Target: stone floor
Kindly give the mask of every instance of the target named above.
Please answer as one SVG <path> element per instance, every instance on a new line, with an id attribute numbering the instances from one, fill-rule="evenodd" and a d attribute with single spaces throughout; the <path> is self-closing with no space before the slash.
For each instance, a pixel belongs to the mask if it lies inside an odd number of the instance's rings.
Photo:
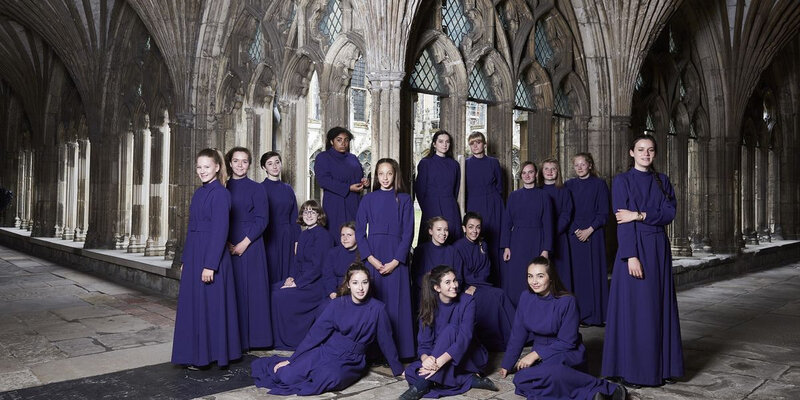
<path id="1" fill-rule="evenodd" d="M 122 286 L 0 246 L 0 399 L 72 398 L 255 399 L 279 398 L 249 384 L 248 364 L 252 356 L 224 371 L 216 370 L 192 372 L 169 365 L 175 309 L 175 300 Z M 683 380 L 672 385 L 631 391 L 630 399 L 800 399 L 800 264 L 791 265 L 683 290 L 678 293 L 687 372 Z M 375 367 L 359 383 L 344 391 L 309 398 L 394 399 L 407 387 L 404 381 L 390 376 L 385 368 Z M 476 389 L 454 399 L 517 399 L 510 378 L 493 377 L 502 391 L 495 393 Z M 592 372 L 598 373 L 603 328 L 582 329 Z M 499 354 L 492 357 L 495 365 L 499 362 Z M 271 353 L 256 351 L 255 357 Z"/>

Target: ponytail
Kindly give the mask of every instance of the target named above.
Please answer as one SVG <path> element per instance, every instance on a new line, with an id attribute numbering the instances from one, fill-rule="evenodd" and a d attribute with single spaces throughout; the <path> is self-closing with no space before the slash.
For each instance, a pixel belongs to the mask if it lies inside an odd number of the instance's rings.
<path id="1" fill-rule="evenodd" d="M 451 273 L 455 274 L 454 268 L 446 265 L 439 265 L 434 268 L 425 274 L 422 280 L 421 289 L 421 294 L 419 318 L 422 325 L 431 327 L 433 325 L 436 311 L 438 307 L 438 295 L 433 286 L 440 285 L 442 279 L 446 274 Z"/>

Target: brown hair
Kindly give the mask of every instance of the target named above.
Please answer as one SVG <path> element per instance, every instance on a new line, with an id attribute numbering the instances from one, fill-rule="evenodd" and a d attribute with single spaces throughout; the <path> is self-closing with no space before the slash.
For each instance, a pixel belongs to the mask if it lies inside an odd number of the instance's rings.
<path id="1" fill-rule="evenodd" d="M 550 294 L 557 298 L 567 295 L 571 295 L 562 282 L 556 270 L 548 258 L 542 256 L 538 256 L 531 261 L 525 269 L 526 277 L 527 278 L 528 268 L 532 265 L 540 265 L 545 266 L 545 271 L 549 278 L 549 285 L 548 290 Z M 529 293 L 534 293 L 529 284 L 528 289 Z"/>
<path id="2" fill-rule="evenodd" d="M 394 173 L 394 177 L 393 188 L 397 194 L 402 193 L 408 193 L 403 182 L 402 175 L 397 161 L 391 158 L 382 158 L 376 163 L 375 170 L 373 177 L 373 182 L 372 191 L 376 191 L 381 190 L 381 186 L 378 177 L 378 170 L 381 164 L 389 164 L 393 169 Z"/>
<path id="3" fill-rule="evenodd" d="M 480 131 L 476 131 L 472 133 L 468 136 L 467 144 L 468 143 L 475 139 L 481 139 L 481 140 L 485 145 L 486 143 L 486 139 L 485 135 L 481 132 Z"/>
<path id="4" fill-rule="evenodd" d="M 545 186 L 543 172 L 544 164 L 554 164 L 558 172 L 557 177 L 555 182 L 555 186 L 559 188 L 563 187 L 562 173 L 561 172 L 558 160 L 554 158 L 547 158 L 541 162 L 541 169 L 538 170 L 537 174 L 537 178 L 536 180 L 537 186 L 541 187 Z"/>
<path id="5" fill-rule="evenodd" d="M 653 144 L 654 150 L 656 154 L 658 154 L 657 143 L 655 139 L 652 135 L 642 134 L 638 134 L 632 139 L 629 149 L 631 151 L 633 151 L 637 143 L 642 140 L 650 140 Z M 672 196 L 664 189 L 664 186 L 660 176 L 656 170 L 652 162 L 648 168 L 648 171 L 653 174 L 659 188 L 668 200 L 672 200 Z M 629 157 L 629 169 L 634 167 L 635 163 L 633 157 Z"/>
<path id="6" fill-rule="evenodd" d="M 447 131 L 443 130 L 439 130 L 432 136 L 431 143 L 428 152 L 425 156 L 426 158 L 434 156 L 436 154 L 436 150 L 434 145 L 438 137 L 442 135 L 446 135 L 450 141 L 450 145 L 447 151 L 444 156 L 453 159 L 454 157 L 453 146 L 454 148 L 453 137 Z"/>
<path id="7" fill-rule="evenodd" d="M 370 296 L 371 292 L 372 281 L 369 270 L 360 262 L 353 262 L 348 268 L 345 274 L 344 280 L 337 289 L 337 297 L 339 297 L 352 294 L 348 286 L 348 282 L 356 272 L 361 272 L 365 273 L 368 278 L 370 282 L 370 288 L 367 292 L 367 296 Z"/>
<path id="8" fill-rule="evenodd" d="M 533 161 L 525 161 L 520 165 L 519 176 L 521 180 L 522 172 L 525 167 L 529 165 L 533 166 L 535 174 L 534 182 L 534 187 L 538 187 L 539 186 L 537 181 L 536 176 L 538 176 L 539 170 L 536 165 Z"/>
<path id="9" fill-rule="evenodd" d="M 230 149 L 225 155 L 225 165 L 227 173 L 229 177 L 233 177 L 233 171 L 231 165 L 233 155 L 237 152 L 243 152 L 247 155 L 248 163 L 252 165 L 252 154 L 250 150 L 244 147 L 237 146 Z"/>
<path id="10" fill-rule="evenodd" d="M 433 286 L 439 286 L 444 276 L 449 273 L 455 274 L 455 270 L 450 266 L 444 265 L 440 265 L 435 267 L 424 275 L 421 286 L 420 295 L 420 304 L 419 319 L 422 324 L 428 326 L 433 326 L 435 315 L 438 305 L 438 295 Z"/>
<path id="11" fill-rule="evenodd" d="M 429 218 L 426 222 L 427 229 L 431 230 L 436 222 L 438 222 L 442 221 L 447 222 L 447 221 L 444 217 L 440 216 Z M 449 225 L 448 227 L 448 231 L 450 229 Z"/>
<path id="12" fill-rule="evenodd" d="M 311 199 L 304 202 L 301 206 L 298 211 L 298 216 L 297 223 L 302 226 L 306 226 L 303 217 L 303 212 L 308 208 L 310 208 L 318 214 L 317 220 L 317 224 L 323 227 L 327 225 L 327 216 L 323 208 L 319 204 L 316 200 Z"/>
<path id="13" fill-rule="evenodd" d="M 261 156 L 260 160 L 260 164 L 262 168 L 265 168 L 265 165 L 267 161 L 271 158 L 275 156 L 277 156 L 280 161 L 282 162 L 282 158 L 280 154 L 276 151 L 268 151 Z"/>
<path id="14" fill-rule="evenodd" d="M 196 156 L 195 161 L 201 157 L 207 157 L 212 159 L 220 168 L 216 175 L 216 179 L 225 187 L 227 180 L 227 169 L 225 165 L 223 160 L 223 156 L 221 152 L 215 148 L 205 148 L 199 152 Z"/>
<path id="15" fill-rule="evenodd" d="M 598 173 L 591 153 L 587 152 L 581 152 L 574 155 L 572 160 L 574 164 L 576 157 L 583 157 L 585 161 L 589 164 L 589 176 L 599 177 L 599 173 Z"/>

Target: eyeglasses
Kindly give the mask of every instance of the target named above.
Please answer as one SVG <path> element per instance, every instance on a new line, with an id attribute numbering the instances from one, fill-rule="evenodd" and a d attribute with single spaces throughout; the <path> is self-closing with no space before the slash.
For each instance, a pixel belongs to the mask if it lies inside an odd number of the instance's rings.
<path id="1" fill-rule="evenodd" d="M 312 210 L 304 210 L 303 213 L 303 215 L 307 215 L 311 216 L 319 214 L 316 211 Z"/>

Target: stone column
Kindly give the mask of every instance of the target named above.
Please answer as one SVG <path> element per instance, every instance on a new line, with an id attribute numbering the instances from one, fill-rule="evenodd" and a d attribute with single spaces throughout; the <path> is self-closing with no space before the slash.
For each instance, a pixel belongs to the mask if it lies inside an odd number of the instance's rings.
<path id="1" fill-rule="evenodd" d="M 669 177 L 674 189 L 677 203 L 677 212 L 674 220 L 672 224 L 672 250 L 673 254 L 681 256 L 692 256 L 692 251 L 689 238 L 688 219 L 689 212 L 688 207 L 688 196 L 687 177 L 688 173 L 687 169 L 688 163 L 688 136 L 686 131 L 682 131 L 676 136 L 672 136 L 672 145 L 670 149 L 670 166 Z"/>
<path id="2" fill-rule="evenodd" d="M 33 163 L 31 175 L 36 175 L 30 177 L 30 185 L 29 189 L 31 198 L 35 199 L 34 208 L 32 215 L 33 222 L 31 237 L 53 237 L 56 222 L 58 174 L 58 164 L 52 161 L 58 159 L 58 148 L 50 143 L 40 143 L 33 153 Z"/>
<path id="3" fill-rule="evenodd" d="M 153 134 L 151 159 L 152 163 L 150 182 L 150 194 L 149 235 L 144 252 L 144 256 L 161 256 L 165 255 L 168 228 L 168 211 L 169 203 L 168 188 L 171 134 L 168 121 L 163 121 L 162 125 L 150 127 Z"/>
<path id="4" fill-rule="evenodd" d="M 81 242 L 85 241 L 89 222 L 89 189 L 91 145 L 89 139 L 82 139 L 78 141 L 79 151 L 78 179 L 77 192 L 77 210 L 76 227 L 74 240 Z"/>
<path id="5" fill-rule="evenodd" d="M 405 73 L 401 71 L 383 71 L 381 72 L 371 72 L 367 74 L 371 87 L 371 113 L 370 124 L 372 151 L 371 165 L 375 166 L 378 159 L 385 158 L 392 158 L 399 161 L 404 171 L 410 171 L 414 169 L 411 151 L 406 151 L 406 147 L 413 146 L 410 138 L 403 138 L 400 131 L 401 111 L 400 86 Z M 406 178 L 410 178 L 410 173 L 406 173 Z M 412 169 L 405 169 L 407 164 Z M 405 139 L 409 143 L 402 143 Z"/>
<path id="6" fill-rule="evenodd" d="M 513 117 L 513 102 L 505 101 L 500 103 L 488 106 L 487 125 L 487 139 L 488 143 L 487 150 L 489 155 L 497 157 L 503 170 L 504 177 L 504 199 L 510 191 L 513 186 L 513 167 L 512 163 L 513 137 L 514 122 Z M 466 212 L 466 207 L 461 209 Z"/>
<path id="7" fill-rule="evenodd" d="M 78 151 L 78 144 L 75 140 L 65 143 L 65 157 L 66 163 L 65 167 L 66 181 L 66 190 L 63 232 L 61 238 L 65 240 L 74 240 L 77 215 L 77 205 L 78 173 L 77 169 L 79 156 Z"/>
<path id="8" fill-rule="evenodd" d="M 133 187 L 133 194 L 132 233 L 129 246 L 126 250 L 130 253 L 143 252 L 146 246 L 149 230 L 150 181 L 151 161 L 151 133 L 148 127 L 150 119 L 146 119 L 143 129 L 138 130 L 135 139 Z"/>
<path id="9" fill-rule="evenodd" d="M 755 226 L 755 195 L 754 191 L 755 159 L 755 152 L 753 148 L 745 145 L 742 149 L 742 157 L 740 165 L 741 181 L 741 203 L 742 211 L 741 215 L 742 223 L 742 231 L 746 244 L 753 245 L 758 245 L 758 238 Z"/>
<path id="10" fill-rule="evenodd" d="M 768 169 L 769 185 L 769 194 L 768 227 L 771 228 L 771 237 L 776 240 L 783 240 L 783 233 L 780 219 L 781 211 L 781 184 L 780 153 L 774 148 L 769 151 Z"/>
<path id="11" fill-rule="evenodd" d="M 284 98 L 280 99 L 282 120 L 280 125 L 282 141 L 282 155 L 284 168 L 282 174 L 283 181 L 293 186 L 298 202 L 301 203 L 307 199 L 310 194 L 307 181 L 309 164 L 307 153 L 308 142 L 307 125 L 306 96 L 301 96 L 294 98 Z"/>
<path id="12" fill-rule="evenodd" d="M 600 150 L 600 154 L 594 154 L 595 161 L 599 164 L 599 168 L 603 175 L 607 179 L 627 170 L 629 154 L 628 153 L 629 143 L 631 136 L 631 131 L 630 127 L 631 117 L 628 115 L 624 116 L 611 116 L 611 130 L 610 141 L 602 140 L 603 145 Z"/>
<path id="13" fill-rule="evenodd" d="M 253 166 L 251 170 L 251 176 L 254 181 L 261 182 L 266 178 L 266 173 L 261 169 L 260 162 L 261 155 L 268 151 L 273 150 L 273 106 L 274 92 L 270 91 L 264 100 L 264 108 L 256 109 L 253 118 L 253 129 L 254 133 L 253 148 Z"/>
<path id="14" fill-rule="evenodd" d="M 322 121 L 322 126 L 321 128 L 323 135 L 331 128 L 335 126 L 348 127 L 349 123 L 348 91 L 345 86 L 341 91 L 335 91 L 321 90 L 319 95 L 322 113 L 321 119 Z M 332 68 L 330 65 L 328 68 Z"/>
<path id="15" fill-rule="evenodd" d="M 67 193 L 68 147 L 65 143 L 59 146 L 58 157 L 58 163 L 59 167 L 58 176 L 57 199 L 57 205 L 56 224 L 54 230 L 56 238 L 62 238 L 64 234 L 64 228 L 66 224 Z"/>
<path id="16" fill-rule="evenodd" d="M 769 156 L 770 151 L 766 143 L 761 143 L 760 147 L 755 149 L 756 157 L 755 173 L 757 178 L 755 183 L 756 196 L 755 194 L 756 208 L 756 221 L 755 225 L 757 232 L 758 239 L 760 243 L 767 243 L 771 242 L 771 234 L 768 217 L 769 200 L 768 189 L 768 185 L 770 181 Z"/>
<path id="17" fill-rule="evenodd" d="M 34 197 L 33 196 L 34 193 L 33 186 L 35 170 L 34 169 L 35 153 L 31 150 L 26 150 L 25 165 L 23 172 L 24 192 L 22 197 L 24 206 L 22 217 L 21 228 L 32 232 L 34 223 L 33 218 Z"/>
<path id="18" fill-rule="evenodd" d="M 132 127 L 128 127 L 130 128 L 119 137 L 119 188 L 117 228 L 116 229 L 115 248 L 118 250 L 125 250 L 130 244 L 132 221 L 133 174 L 134 154 L 134 133 Z"/>

